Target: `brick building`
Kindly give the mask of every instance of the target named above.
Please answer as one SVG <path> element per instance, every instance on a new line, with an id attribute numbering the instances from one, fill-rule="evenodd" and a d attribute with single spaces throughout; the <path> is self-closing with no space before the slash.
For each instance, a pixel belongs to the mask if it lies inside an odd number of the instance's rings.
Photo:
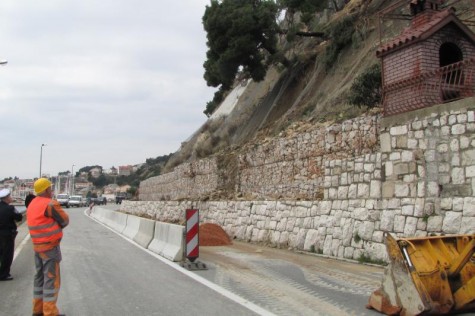
<path id="1" fill-rule="evenodd" d="M 414 110 L 467 97 L 474 95 L 474 89 L 473 70 L 475 66 L 475 34 L 457 17 L 453 8 L 440 9 L 442 2 L 434 0 L 414 0 L 409 3 L 410 12 L 412 19 L 409 27 L 403 31 L 400 35 L 379 47 L 376 54 L 382 60 L 383 94 L 384 115 L 387 116 Z"/>

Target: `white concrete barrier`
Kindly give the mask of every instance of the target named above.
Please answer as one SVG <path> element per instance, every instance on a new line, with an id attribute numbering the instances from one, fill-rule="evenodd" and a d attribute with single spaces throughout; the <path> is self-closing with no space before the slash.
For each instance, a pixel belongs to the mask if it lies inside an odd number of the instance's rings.
<path id="1" fill-rule="evenodd" d="M 134 239 L 134 238 L 137 234 L 139 230 L 140 224 L 140 218 L 135 216 L 129 215 L 127 218 L 127 223 L 125 228 L 122 233 L 122 234 L 130 239 Z"/>
<path id="2" fill-rule="evenodd" d="M 168 224 L 169 226 L 169 231 L 167 240 L 166 245 L 161 255 L 166 258 L 170 260 L 175 262 L 183 260 L 183 253 L 184 237 L 185 227 L 180 225 Z"/>
<path id="3" fill-rule="evenodd" d="M 106 209 L 97 207 L 93 207 L 90 213 L 90 216 L 96 219 L 101 222 L 104 222 L 105 215 Z"/>
<path id="4" fill-rule="evenodd" d="M 166 245 L 169 228 L 169 224 L 162 222 L 156 222 L 155 225 L 155 230 L 154 237 L 150 244 L 149 243 L 148 249 L 160 255 L 164 249 Z"/>
<path id="5" fill-rule="evenodd" d="M 183 240 L 184 226 L 177 225 L 166 223 L 160 222 L 156 222 L 155 227 L 155 231 L 154 238 L 149 245 L 148 249 L 172 261 L 181 261 L 183 258 Z"/>
<path id="6" fill-rule="evenodd" d="M 139 245 L 172 261 L 180 261 L 183 259 L 184 243 L 184 234 L 185 228 L 184 226 L 155 221 L 103 208 L 94 207 L 91 213 L 91 216 L 101 222 L 130 239 L 134 240 Z"/>
<path id="7" fill-rule="evenodd" d="M 144 218 L 139 218 L 140 222 L 139 227 L 139 229 L 137 233 L 133 238 L 133 240 L 143 247 L 146 248 L 148 247 L 154 236 L 155 225 L 155 221 L 153 220 L 148 219 Z M 131 216 L 133 215 L 129 215 L 129 217 Z"/>
<path id="8" fill-rule="evenodd" d="M 104 222 L 105 224 L 113 229 L 118 232 L 121 233 L 123 232 L 126 226 L 127 222 L 128 215 L 124 213 L 109 210 L 105 213 Z"/>

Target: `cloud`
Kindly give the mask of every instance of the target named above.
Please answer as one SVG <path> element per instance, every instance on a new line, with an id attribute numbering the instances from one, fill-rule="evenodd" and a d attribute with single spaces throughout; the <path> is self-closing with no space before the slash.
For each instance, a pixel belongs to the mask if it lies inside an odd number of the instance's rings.
<path id="1" fill-rule="evenodd" d="M 148 158 L 168 154 L 177 150 L 182 142 L 207 120 L 202 111 L 213 96 L 214 89 L 207 87 L 203 77 L 203 63 L 206 57 L 206 37 L 201 20 L 209 0 L 155 1 L 108 0 L 104 1 L 81 1 L 61 0 L 41 2 L 29 0 L 24 1 L 4 0 L 0 3 L 0 41 L 2 45 L 0 58 L 9 60 L 8 65 L 0 68 L 0 117 L 2 121 L 0 144 L 2 150 L 0 178 L 10 177 L 30 178 L 38 176 L 41 143 L 49 144 L 43 148 L 42 172 L 54 175 L 61 171 L 70 170 L 74 163 L 78 169 L 88 165 L 100 165 L 106 167 L 142 163 Z"/>

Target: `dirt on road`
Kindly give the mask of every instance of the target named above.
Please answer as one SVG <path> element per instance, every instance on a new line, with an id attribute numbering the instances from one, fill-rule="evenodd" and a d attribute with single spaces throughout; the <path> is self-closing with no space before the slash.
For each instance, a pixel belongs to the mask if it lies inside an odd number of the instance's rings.
<path id="1" fill-rule="evenodd" d="M 333 259 L 311 254 L 305 254 L 241 242 L 234 241 L 231 245 L 224 246 L 200 247 L 200 261 L 206 263 L 209 269 L 205 271 L 197 271 L 196 273 L 238 295 L 278 315 L 381 315 L 373 310 L 365 309 L 370 294 L 379 287 L 384 269 L 383 267 L 366 265 Z"/>

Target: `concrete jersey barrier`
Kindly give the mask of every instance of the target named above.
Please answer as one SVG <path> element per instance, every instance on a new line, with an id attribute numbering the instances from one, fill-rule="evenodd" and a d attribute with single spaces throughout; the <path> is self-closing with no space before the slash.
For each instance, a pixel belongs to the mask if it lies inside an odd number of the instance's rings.
<path id="1" fill-rule="evenodd" d="M 183 253 L 184 237 L 185 227 L 180 225 L 170 224 L 165 224 L 169 226 L 168 234 L 166 243 L 161 255 L 166 258 L 172 261 L 181 261 L 183 258 Z"/>
<path id="2" fill-rule="evenodd" d="M 94 207 L 91 216 L 114 230 L 131 239 L 141 246 L 172 261 L 177 262 L 183 260 L 184 242 L 184 234 L 185 228 L 184 226 L 160 222 L 135 216 L 102 208 Z"/>
<path id="3" fill-rule="evenodd" d="M 107 225 L 116 231 L 120 233 L 122 233 L 126 227 L 128 215 L 124 213 L 107 210 L 109 211 L 105 213 L 105 224 Z"/>
<path id="4" fill-rule="evenodd" d="M 127 218 L 127 223 L 125 228 L 122 233 L 125 236 L 133 240 L 139 231 L 140 223 L 140 218 L 135 216 L 129 215 Z"/>
<path id="5" fill-rule="evenodd" d="M 160 222 L 156 222 L 155 227 L 155 233 L 154 238 L 150 244 L 148 249 L 172 261 L 181 261 L 183 258 L 183 252 L 184 226 Z"/>
<path id="6" fill-rule="evenodd" d="M 137 233 L 134 237 L 133 240 L 143 247 L 146 248 L 148 247 L 154 236 L 155 225 L 155 221 L 153 220 L 143 218 L 139 218 L 140 223 L 139 225 L 139 229 Z"/>

